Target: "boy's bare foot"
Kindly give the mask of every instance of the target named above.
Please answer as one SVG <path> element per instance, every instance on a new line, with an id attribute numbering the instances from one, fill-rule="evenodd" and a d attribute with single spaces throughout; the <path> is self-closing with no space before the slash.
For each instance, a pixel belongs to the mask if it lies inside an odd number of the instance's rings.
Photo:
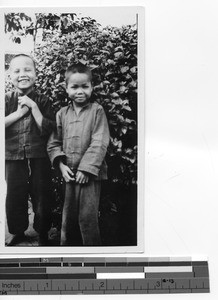
<path id="1" fill-rule="evenodd" d="M 22 234 L 10 234 L 9 238 L 7 239 L 5 244 L 7 245 L 5 246 L 13 246 L 21 242 L 25 239 L 25 237 L 24 233 L 20 233 Z"/>

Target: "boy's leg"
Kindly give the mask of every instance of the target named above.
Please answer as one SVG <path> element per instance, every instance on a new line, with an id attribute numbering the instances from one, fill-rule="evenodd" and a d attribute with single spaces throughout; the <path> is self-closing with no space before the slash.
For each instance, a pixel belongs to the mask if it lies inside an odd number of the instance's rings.
<path id="1" fill-rule="evenodd" d="M 79 220 L 80 228 L 83 240 L 83 246 L 101 246 L 101 241 L 100 234 L 98 222 L 99 204 L 101 187 L 101 181 L 90 180 L 87 184 L 81 185 L 80 186 L 81 189 L 80 194 Z"/>
<path id="2" fill-rule="evenodd" d="M 80 189 L 78 189 L 78 184 L 72 183 L 66 183 L 65 192 L 65 196 L 63 209 L 62 216 L 61 240 L 61 245 L 64 246 L 78 246 L 82 245 L 82 240 L 79 227 L 78 220 L 78 201 L 79 197 Z"/>
<path id="3" fill-rule="evenodd" d="M 5 164 L 6 178 L 7 187 L 6 204 L 6 212 L 9 234 L 10 232 L 13 238 L 14 235 L 14 243 L 12 240 L 8 242 L 8 244 L 15 244 L 15 240 L 17 240 L 17 236 L 23 236 L 24 232 L 28 227 L 28 178 L 29 174 L 27 162 L 26 160 L 22 160 L 12 161 L 7 160 Z"/>
<path id="4" fill-rule="evenodd" d="M 33 228 L 39 233 L 39 244 L 42 246 L 48 244 L 48 232 L 51 228 L 52 216 L 51 207 L 53 194 L 52 196 L 51 175 L 51 168 L 49 160 L 46 158 L 33 158 L 29 160 L 30 162 L 30 168 L 31 172 L 30 179 L 30 192 L 33 208 L 34 214 L 35 212 Z"/>

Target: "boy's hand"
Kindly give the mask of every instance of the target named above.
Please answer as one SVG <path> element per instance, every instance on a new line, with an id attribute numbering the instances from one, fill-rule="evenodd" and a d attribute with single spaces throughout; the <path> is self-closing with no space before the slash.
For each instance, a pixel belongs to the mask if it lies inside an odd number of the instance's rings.
<path id="1" fill-rule="evenodd" d="M 18 113 L 20 117 L 22 117 L 29 111 L 29 107 L 25 105 L 22 107 L 18 102 L 17 113 Z"/>
<path id="2" fill-rule="evenodd" d="M 42 130 L 43 115 L 39 109 L 38 105 L 31 99 L 27 96 L 26 95 L 18 97 L 18 104 L 22 105 L 21 106 L 21 107 L 26 106 L 31 110 L 31 113 L 36 123 L 36 124 L 40 131 Z"/>
<path id="3" fill-rule="evenodd" d="M 22 105 L 21 106 L 21 107 L 26 106 L 30 108 L 30 109 L 34 108 L 37 104 L 31 99 L 27 96 L 25 95 L 23 96 L 18 97 L 18 104 Z"/>
<path id="4" fill-rule="evenodd" d="M 60 161 L 59 167 L 61 171 L 63 177 L 65 181 L 66 182 L 75 181 L 74 175 L 70 168 L 66 165 L 61 162 Z"/>
<path id="5" fill-rule="evenodd" d="M 76 176 L 76 182 L 82 184 L 88 183 L 89 181 L 89 176 L 88 174 L 81 171 L 77 171 Z"/>

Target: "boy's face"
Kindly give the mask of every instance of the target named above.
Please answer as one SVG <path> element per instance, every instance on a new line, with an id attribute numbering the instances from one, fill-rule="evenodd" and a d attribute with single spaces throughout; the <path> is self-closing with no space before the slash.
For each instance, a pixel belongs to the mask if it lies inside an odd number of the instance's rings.
<path id="1" fill-rule="evenodd" d="M 33 87 L 36 79 L 36 74 L 34 64 L 31 58 L 23 56 L 20 56 L 13 59 L 10 66 L 10 76 L 12 83 L 16 89 L 22 93 L 26 93 L 32 90 Z"/>
<path id="2" fill-rule="evenodd" d="M 67 86 L 66 91 L 70 99 L 72 99 L 77 106 L 81 107 L 87 104 L 88 103 L 92 93 L 92 85 L 88 74 L 84 73 L 72 73 L 69 77 Z"/>

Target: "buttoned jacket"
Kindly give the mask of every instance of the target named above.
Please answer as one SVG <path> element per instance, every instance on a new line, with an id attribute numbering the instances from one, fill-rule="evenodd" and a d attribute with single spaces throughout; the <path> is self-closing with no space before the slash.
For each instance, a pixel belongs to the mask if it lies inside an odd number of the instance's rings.
<path id="1" fill-rule="evenodd" d="M 93 174 L 95 179 L 107 179 L 107 166 L 105 161 L 105 157 L 109 141 L 109 131 L 107 119 L 103 107 L 95 102 L 93 103 L 89 103 L 84 107 L 81 110 L 77 115 L 72 104 L 57 111 L 56 120 L 57 127 L 49 139 L 47 149 L 51 161 L 54 167 L 55 165 L 55 159 L 62 157 L 63 161 L 73 170 L 79 170 Z"/>

